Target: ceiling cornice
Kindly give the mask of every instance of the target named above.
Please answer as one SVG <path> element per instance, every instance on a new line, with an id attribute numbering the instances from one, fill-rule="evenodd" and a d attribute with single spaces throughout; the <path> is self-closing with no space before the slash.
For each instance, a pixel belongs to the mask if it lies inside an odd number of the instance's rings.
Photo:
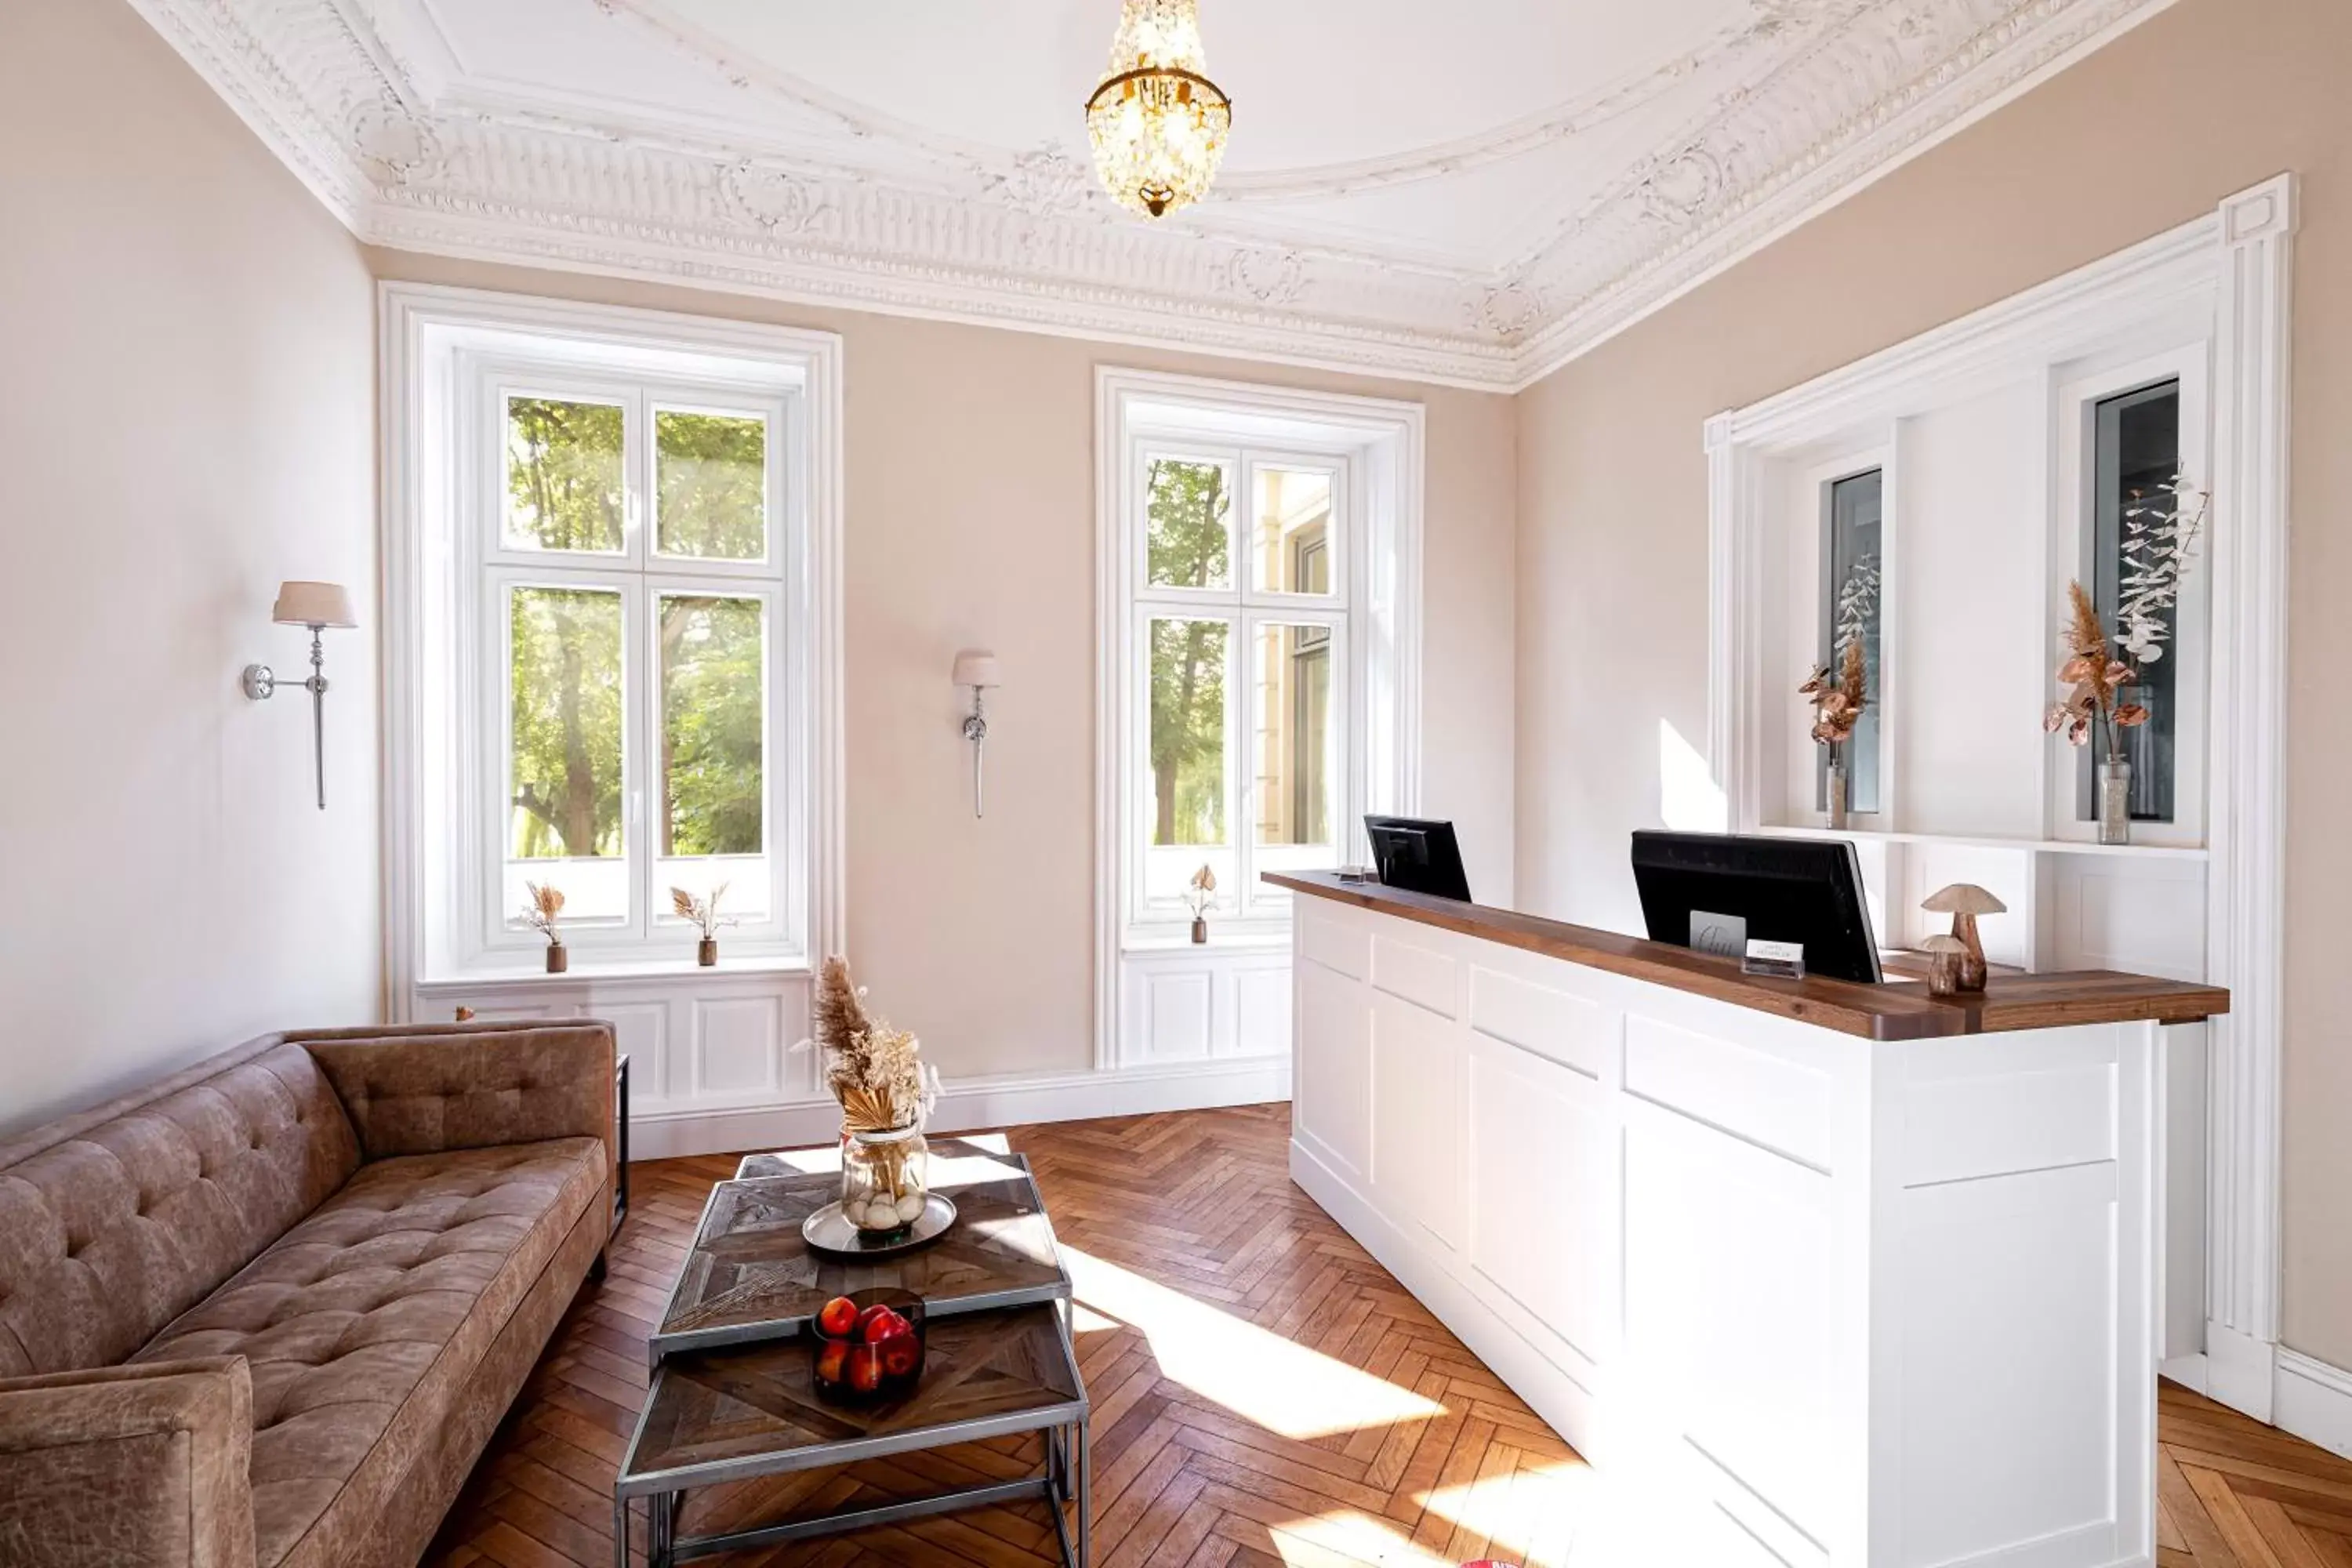
<path id="1" fill-rule="evenodd" d="M 1116 213 L 1084 164 L 1062 152 L 956 153 L 916 176 L 735 142 L 720 130 L 592 123 L 580 113 L 470 98 L 427 103 L 420 72 L 370 22 L 386 0 L 131 0 L 342 223 L 369 244 L 668 281 L 789 300 L 1185 349 L 1502 392 L 1526 385 L 2168 3 L 2165 0 L 1759 0 L 1748 26 L 1703 51 L 1727 82 L 1656 152 L 1538 231 L 1522 255 L 1485 272 L 1432 264 L 1404 252 L 1216 230 L 1217 205 L 1185 225 L 1149 227 Z M 1649 90 L 1637 80 L 1497 133 L 1494 146 L 1541 140 Z M 1740 70 L 1739 39 L 1795 41 L 1768 71 Z M 1419 179 L 1412 159 L 1324 174 Z M 642 0 L 593 0 L 609 18 L 643 24 Z M 1317 171 L 1251 181 L 1277 193 Z M 1244 189 L 1234 218 L 1265 193 Z"/>

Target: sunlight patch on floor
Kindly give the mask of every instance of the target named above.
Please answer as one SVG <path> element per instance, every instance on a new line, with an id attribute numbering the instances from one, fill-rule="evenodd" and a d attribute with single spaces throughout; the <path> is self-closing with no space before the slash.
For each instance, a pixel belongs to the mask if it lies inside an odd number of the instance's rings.
<path id="1" fill-rule="evenodd" d="M 1472 1481 L 1416 1494 L 1418 1501 L 1481 1543 L 1476 1554 L 1532 1568 L 1556 1568 L 1565 1563 L 1580 1526 L 1606 1512 L 1603 1489 L 1594 1471 L 1581 1461 L 1523 1461 L 1506 1475 L 1486 1474 Z"/>
<path id="2" fill-rule="evenodd" d="M 1147 1337 L 1161 1374 L 1270 1431 L 1299 1440 L 1437 1416 L 1444 1406 L 1066 1244 L 1062 1252 L 1073 1277 L 1080 1308 L 1135 1327 Z"/>

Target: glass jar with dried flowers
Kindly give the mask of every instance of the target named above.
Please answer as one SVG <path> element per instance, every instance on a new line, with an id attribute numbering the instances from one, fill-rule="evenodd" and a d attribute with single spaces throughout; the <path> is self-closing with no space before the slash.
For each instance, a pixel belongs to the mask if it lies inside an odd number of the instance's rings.
<path id="1" fill-rule="evenodd" d="M 698 930 L 698 963 L 702 966 L 714 966 L 718 960 L 717 932 L 721 929 L 737 923 L 734 917 L 719 915 L 718 907 L 729 885 L 723 881 L 713 887 L 707 896 L 698 899 L 686 889 L 672 886 L 673 912 L 679 918 L 694 924 Z"/>
<path id="2" fill-rule="evenodd" d="M 919 1060 L 918 1038 L 869 1014 L 845 960 L 835 955 L 824 963 L 816 996 L 816 1040 L 825 1055 L 827 1084 L 843 1110 L 842 1204 L 845 1217 L 864 1236 L 878 1238 L 905 1230 L 922 1215 L 929 1189 L 929 1150 L 921 1127 L 940 1088 L 936 1071 Z"/>
<path id="3" fill-rule="evenodd" d="M 2046 711 L 2044 724 L 2049 733 L 2063 730 L 2070 743 L 2079 748 L 2090 739 L 2095 724 L 2099 730 L 2104 753 L 2098 760 L 2095 806 L 2098 843 L 2119 846 L 2129 842 L 2132 765 L 2123 748 L 2123 731 L 2146 723 L 2150 714 L 2145 705 L 2123 700 L 2124 691 L 2137 681 L 2137 671 L 2111 653 L 2107 635 L 2090 595 L 2078 581 L 2069 584 L 2072 613 L 2062 637 L 2068 656 L 2056 673 L 2060 682 L 2068 688 L 2067 696 Z"/>
<path id="4" fill-rule="evenodd" d="M 568 951 L 562 941 L 559 929 L 561 913 L 566 901 L 563 893 L 552 886 L 526 883 L 529 902 L 521 915 L 525 922 L 546 937 L 548 943 L 545 959 L 545 973 L 564 973 L 568 968 Z"/>
<path id="5" fill-rule="evenodd" d="M 1816 715 L 1811 738 L 1828 748 L 1826 801 L 1829 827 L 1843 830 L 1848 824 L 1848 779 L 1844 752 L 1869 701 L 1863 641 L 1858 637 L 1846 641 L 1835 678 L 1828 665 L 1816 667 L 1798 690 L 1809 699 Z"/>

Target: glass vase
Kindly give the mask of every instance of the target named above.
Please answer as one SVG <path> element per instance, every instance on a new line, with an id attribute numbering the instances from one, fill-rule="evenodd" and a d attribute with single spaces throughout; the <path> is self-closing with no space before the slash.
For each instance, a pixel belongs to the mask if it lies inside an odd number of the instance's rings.
<path id="1" fill-rule="evenodd" d="M 929 1188 L 929 1146 L 919 1124 L 881 1131 L 845 1131 L 842 1151 L 842 1203 L 845 1217 L 865 1236 L 877 1238 L 906 1230 L 921 1215 Z"/>
<path id="2" fill-rule="evenodd" d="M 2131 801 L 2133 770 L 2129 760 L 2111 757 L 2102 760 L 2097 765 L 2097 841 L 2104 845 L 2125 845 L 2130 843 Z"/>
<path id="3" fill-rule="evenodd" d="M 1832 829 L 1845 829 L 1849 821 L 1849 782 L 1845 764 L 1842 759 L 1833 756 L 1827 765 L 1825 784 L 1828 819 L 1828 826 Z"/>

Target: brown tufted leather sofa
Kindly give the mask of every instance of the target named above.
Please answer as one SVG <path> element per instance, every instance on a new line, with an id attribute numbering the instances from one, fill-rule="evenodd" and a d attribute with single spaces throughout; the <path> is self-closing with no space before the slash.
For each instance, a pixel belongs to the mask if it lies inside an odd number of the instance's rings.
<path id="1" fill-rule="evenodd" d="M 0 1563 L 14 1568 L 368 1568 L 415 1563 L 609 1237 L 613 1209 L 614 1042 L 609 1025 L 564 1023 L 381 1028 L 263 1037 L 136 1093 L 0 1145 Z"/>

